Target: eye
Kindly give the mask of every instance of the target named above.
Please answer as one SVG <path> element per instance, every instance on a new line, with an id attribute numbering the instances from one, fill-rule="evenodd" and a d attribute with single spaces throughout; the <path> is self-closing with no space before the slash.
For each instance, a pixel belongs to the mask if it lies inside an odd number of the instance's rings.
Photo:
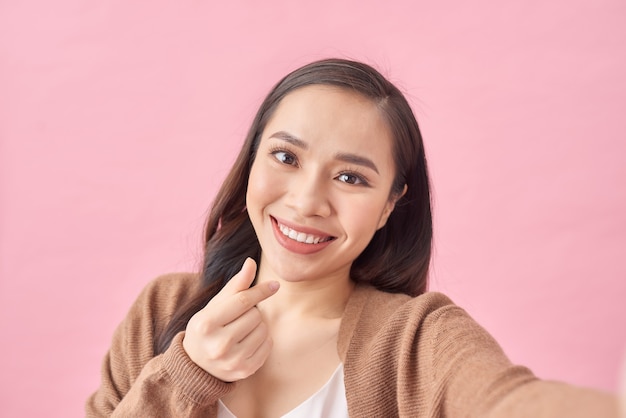
<path id="1" fill-rule="evenodd" d="M 291 153 L 283 150 L 276 150 L 271 152 L 271 153 L 275 159 L 279 161 L 280 163 L 288 165 L 296 165 L 297 163 L 296 157 Z"/>
<path id="2" fill-rule="evenodd" d="M 359 175 L 351 173 L 341 173 L 335 178 L 338 180 L 345 183 L 353 185 L 363 185 L 367 187 L 368 183 L 366 179 Z"/>

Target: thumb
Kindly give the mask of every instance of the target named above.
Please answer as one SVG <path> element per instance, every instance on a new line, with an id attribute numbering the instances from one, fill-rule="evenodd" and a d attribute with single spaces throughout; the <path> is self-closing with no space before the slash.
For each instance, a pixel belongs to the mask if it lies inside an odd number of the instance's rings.
<path id="1" fill-rule="evenodd" d="M 231 278 L 220 293 L 224 293 L 230 295 L 237 293 L 244 290 L 248 289 L 254 280 L 256 275 L 257 268 L 257 264 L 252 258 L 248 257 L 244 262 L 242 267 L 240 271 Z"/>

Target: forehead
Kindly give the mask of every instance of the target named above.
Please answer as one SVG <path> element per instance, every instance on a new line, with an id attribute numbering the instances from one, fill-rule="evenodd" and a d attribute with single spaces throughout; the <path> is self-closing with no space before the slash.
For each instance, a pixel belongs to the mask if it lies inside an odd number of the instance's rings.
<path id="1" fill-rule="evenodd" d="M 291 117 L 298 117 L 304 120 L 309 119 L 331 120 L 335 122 L 344 121 L 340 126 L 356 121 L 368 123 L 384 122 L 381 114 L 373 100 L 355 91 L 333 86 L 323 85 L 311 85 L 299 88 L 287 94 L 279 103 L 271 119 L 275 119 L 283 114 L 287 114 Z"/>
<path id="2" fill-rule="evenodd" d="M 349 148 L 341 151 L 352 151 L 357 150 L 369 153 L 382 153 L 382 156 L 391 158 L 392 138 L 387 122 L 377 105 L 373 100 L 359 93 L 343 88 L 324 85 L 313 85 L 300 88 L 288 94 L 281 100 L 263 132 L 263 139 L 278 131 L 286 131 L 308 143 L 331 145 L 337 148 Z"/>

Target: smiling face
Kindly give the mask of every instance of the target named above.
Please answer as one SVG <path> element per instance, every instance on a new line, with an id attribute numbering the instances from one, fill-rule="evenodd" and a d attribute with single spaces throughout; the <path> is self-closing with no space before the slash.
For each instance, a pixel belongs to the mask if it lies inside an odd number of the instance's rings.
<path id="1" fill-rule="evenodd" d="M 246 198 L 247 210 L 262 248 L 261 273 L 289 281 L 298 281 L 318 279 L 348 279 L 352 262 L 367 246 L 376 230 L 383 227 L 394 206 L 395 197 L 389 196 L 395 173 L 392 151 L 393 141 L 386 122 L 373 102 L 362 95 L 337 87 L 314 85 L 297 89 L 289 94 L 281 101 L 263 132 L 250 175 Z"/>

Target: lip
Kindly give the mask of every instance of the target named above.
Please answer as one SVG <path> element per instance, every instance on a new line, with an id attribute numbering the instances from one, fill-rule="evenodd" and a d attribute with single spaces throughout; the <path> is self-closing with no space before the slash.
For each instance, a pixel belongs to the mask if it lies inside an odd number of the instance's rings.
<path id="1" fill-rule="evenodd" d="M 323 237 L 330 236 L 328 234 L 316 229 L 295 225 L 289 222 L 270 216 L 273 231 L 277 241 L 283 247 L 289 251 L 299 254 L 312 254 L 322 250 L 332 243 L 333 239 L 315 244 L 309 244 L 296 241 L 287 237 L 281 232 L 278 224 L 281 224 L 299 232 Z"/>

